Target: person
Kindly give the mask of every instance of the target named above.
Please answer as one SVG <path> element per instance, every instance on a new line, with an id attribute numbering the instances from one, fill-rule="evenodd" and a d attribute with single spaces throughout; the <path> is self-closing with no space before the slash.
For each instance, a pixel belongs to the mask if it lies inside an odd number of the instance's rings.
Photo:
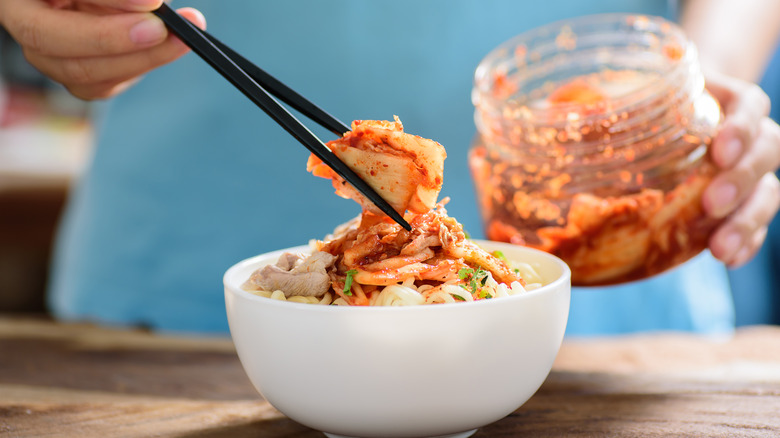
<path id="1" fill-rule="evenodd" d="M 331 185 L 305 173 L 306 150 L 193 54 L 180 59 L 188 50 L 150 13 L 161 0 L 6 0 L 0 4 L 0 21 L 23 47 L 30 62 L 81 99 L 100 100 L 96 147 L 91 165 L 74 190 L 57 243 L 49 300 L 54 316 L 68 320 L 87 319 L 107 324 L 147 326 L 160 331 L 226 332 L 221 278 L 226 268 L 245 257 L 321 238 L 359 212 L 356 203 L 334 197 Z M 479 217 L 465 156 L 474 132 L 469 98 L 473 69 L 492 48 L 524 30 L 561 19 L 603 12 L 633 12 L 675 18 L 674 2 L 658 0 L 559 0 L 533 4 L 504 0 L 404 0 L 385 2 L 295 0 L 274 2 L 192 0 L 180 12 L 201 28 L 207 16 L 212 34 L 343 120 L 402 118 L 406 131 L 439 141 L 448 151 L 442 195 L 452 198 L 447 210 L 476 237 L 481 237 Z M 768 119 L 769 100 L 756 84 L 780 28 L 780 2 L 689 0 L 683 4 L 679 20 L 699 47 L 709 89 L 721 103 L 726 116 L 711 152 L 721 171 L 707 189 L 702 203 L 710 216 L 727 218 L 711 237 L 710 252 L 653 279 L 624 286 L 573 291 L 568 335 L 673 329 L 726 334 L 734 327 L 734 313 L 725 267 L 741 265 L 757 252 L 780 202 L 780 185 L 773 173 L 780 162 L 780 128 Z M 326 141 L 329 134 L 314 129 Z"/>

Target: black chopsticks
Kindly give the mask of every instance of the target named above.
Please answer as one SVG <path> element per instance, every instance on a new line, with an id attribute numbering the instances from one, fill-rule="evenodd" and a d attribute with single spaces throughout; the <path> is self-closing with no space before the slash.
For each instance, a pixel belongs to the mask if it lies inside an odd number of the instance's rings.
<path id="1" fill-rule="evenodd" d="M 317 123 L 340 136 L 349 131 L 349 127 L 282 83 L 182 17 L 164 2 L 154 13 L 165 23 L 168 28 L 198 55 L 230 82 L 315 155 L 365 196 L 391 218 L 407 230 L 411 231 L 411 227 L 397 211 L 344 163 L 319 139 L 272 96 L 274 95 Z"/>

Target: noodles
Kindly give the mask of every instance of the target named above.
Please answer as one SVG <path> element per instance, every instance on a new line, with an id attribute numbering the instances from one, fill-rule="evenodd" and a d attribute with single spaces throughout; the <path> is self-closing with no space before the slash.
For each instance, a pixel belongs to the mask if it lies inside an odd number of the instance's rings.
<path id="1" fill-rule="evenodd" d="M 320 298 L 308 296 L 293 296 L 288 299 L 282 291 L 278 290 L 272 292 L 263 290 L 248 290 L 253 294 L 267 298 L 278 300 L 310 304 L 318 304 L 327 305 L 332 304 L 333 301 L 332 294 L 328 293 L 325 294 Z"/>
<path id="2" fill-rule="evenodd" d="M 419 292 L 413 288 L 401 285 L 391 285 L 382 289 L 380 293 L 376 294 L 377 298 L 370 302 L 370 305 L 383 306 L 400 306 L 424 304 L 426 301 L 425 297 Z"/>

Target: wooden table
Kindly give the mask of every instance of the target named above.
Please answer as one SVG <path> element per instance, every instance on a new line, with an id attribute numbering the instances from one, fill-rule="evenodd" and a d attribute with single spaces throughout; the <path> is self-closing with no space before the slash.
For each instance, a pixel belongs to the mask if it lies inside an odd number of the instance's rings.
<path id="1" fill-rule="evenodd" d="M 162 336 L 142 331 L 118 330 L 82 324 L 62 324 L 41 319 L 0 316 L 0 437 L 56 436 L 61 437 L 323 437 L 320 433 L 290 421 L 258 396 L 241 368 L 230 339 Z M 780 327 L 749 327 L 728 339 L 711 339 L 681 334 L 647 335 L 565 341 L 552 372 L 540 390 L 525 405 L 506 418 L 479 430 L 473 437 L 709 436 L 780 437 Z"/>

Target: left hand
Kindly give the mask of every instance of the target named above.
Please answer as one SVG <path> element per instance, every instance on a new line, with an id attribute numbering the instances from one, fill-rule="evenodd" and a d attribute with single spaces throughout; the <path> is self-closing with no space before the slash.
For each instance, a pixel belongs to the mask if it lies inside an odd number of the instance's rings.
<path id="1" fill-rule="evenodd" d="M 707 78 L 707 89 L 721 103 L 725 116 L 720 130 L 711 145 L 711 155 L 715 163 L 721 170 L 705 190 L 702 201 L 705 212 L 711 217 L 726 218 L 710 237 L 709 247 L 712 254 L 730 267 L 737 267 L 749 261 L 758 251 L 766 238 L 768 226 L 780 207 L 780 183 L 774 173 L 780 166 L 780 126 L 769 118 L 770 99 L 757 85 L 739 79 L 717 74 L 709 74 Z"/>

